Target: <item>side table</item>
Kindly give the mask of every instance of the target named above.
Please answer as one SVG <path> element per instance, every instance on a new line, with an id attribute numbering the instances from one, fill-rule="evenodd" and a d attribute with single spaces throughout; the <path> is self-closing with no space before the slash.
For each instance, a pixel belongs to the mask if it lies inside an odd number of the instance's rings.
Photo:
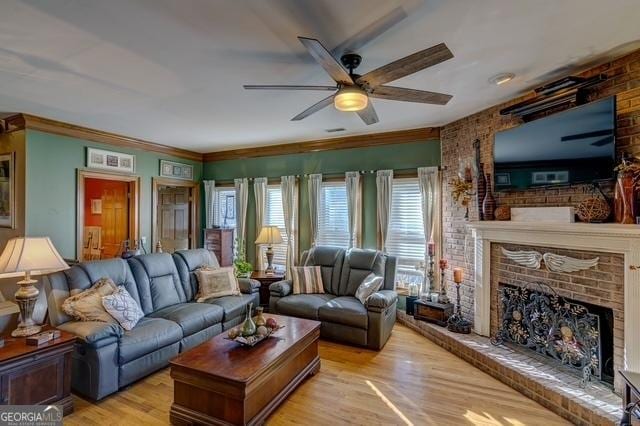
<path id="1" fill-rule="evenodd" d="M 0 405 L 62 405 L 64 415 L 70 414 L 73 410 L 73 402 L 71 394 L 71 370 L 72 354 L 76 337 L 68 332 L 61 331 L 61 337 L 38 346 L 27 345 L 25 337 L 5 337 L 4 347 L 0 348 Z"/>
<path id="2" fill-rule="evenodd" d="M 269 308 L 269 304 L 270 294 L 269 287 L 272 283 L 286 279 L 285 278 L 285 274 L 277 272 L 273 274 L 267 274 L 263 271 L 254 271 L 251 276 L 251 279 L 261 282 L 260 293 L 260 305 L 265 309 L 265 313 Z"/>

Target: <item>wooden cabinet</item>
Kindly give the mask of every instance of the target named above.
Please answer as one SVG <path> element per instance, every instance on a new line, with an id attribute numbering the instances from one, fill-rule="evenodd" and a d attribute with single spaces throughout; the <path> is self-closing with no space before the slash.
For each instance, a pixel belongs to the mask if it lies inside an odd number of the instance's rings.
<path id="1" fill-rule="evenodd" d="M 26 345 L 26 338 L 5 337 L 5 347 L 0 348 L 0 404 L 5 405 L 62 405 L 65 416 L 73 411 L 73 403 L 70 391 L 71 377 L 71 363 L 75 337 L 69 333 L 62 332 L 60 338 L 38 346 L 32 346 Z"/>
<path id="2" fill-rule="evenodd" d="M 220 266 L 231 266 L 233 262 L 234 228 L 210 228 L 205 230 L 204 241 L 204 247 L 214 253 L 220 264 Z"/>

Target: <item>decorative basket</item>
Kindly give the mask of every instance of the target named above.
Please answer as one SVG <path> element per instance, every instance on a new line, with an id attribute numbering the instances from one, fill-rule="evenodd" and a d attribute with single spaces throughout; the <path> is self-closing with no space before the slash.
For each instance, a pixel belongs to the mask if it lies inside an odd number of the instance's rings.
<path id="1" fill-rule="evenodd" d="M 608 218 L 611 213 L 611 207 L 607 201 L 601 198 L 594 197 L 585 200 L 578 205 L 576 209 L 576 214 L 581 221 L 591 223 L 603 222 Z"/>
<path id="2" fill-rule="evenodd" d="M 502 221 L 507 221 L 511 219 L 510 212 L 511 208 L 508 206 L 501 206 L 497 208 L 496 207 L 494 214 L 495 220 Z"/>
<path id="3" fill-rule="evenodd" d="M 236 342 L 243 346 L 252 347 L 272 336 L 275 332 L 285 327 L 284 325 L 280 325 L 275 328 L 271 328 L 267 327 L 267 334 L 263 335 L 254 334 L 253 336 L 244 337 L 242 336 L 237 336 L 236 338 L 232 339 L 228 337 L 224 339 Z"/>

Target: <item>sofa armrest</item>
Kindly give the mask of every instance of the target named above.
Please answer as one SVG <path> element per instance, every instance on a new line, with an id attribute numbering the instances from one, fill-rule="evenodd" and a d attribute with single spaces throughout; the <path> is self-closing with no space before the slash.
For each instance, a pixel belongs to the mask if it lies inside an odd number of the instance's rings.
<path id="1" fill-rule="evenodd" d="M 292 280 L 280 280 L 282 281 L 275 282 L 270 285 L 269 288 L 271 295 L 279 297 L 284 297 L 289 295 L 292 291 Z"/>
<path id="2" fill-rule="evenodd" d="M 238 278 L 239 286 L 241 293 L 247 294 L 251 294 L 259 292 L 261 285 L 259 281 L 248 278 Z"/>
<path id="3" fill-rule="evenodd" d="M 377 311 L 382 311 L 396 303 L 398 298 L 396 291 L 392 290 L 380 290 L 367 298 L 365 305 L 368 310 Z"/>
<path id="4" fill-rule="evenodd" d="M 96 321 L 70 321 L 60 325 L 56 328 L 66 331 L 75 335 L 85 343 L 93 347 L 100 347 L 113 342 L 120 338 L 124 333 L 123 327 L 116 323 L 108 323 Z"/>

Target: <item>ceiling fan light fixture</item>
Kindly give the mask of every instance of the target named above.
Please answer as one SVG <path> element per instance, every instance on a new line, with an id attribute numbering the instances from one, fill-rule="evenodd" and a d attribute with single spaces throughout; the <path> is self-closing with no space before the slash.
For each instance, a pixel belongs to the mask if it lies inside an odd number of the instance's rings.
<path id="1" fill-rule="evenodd" d="M 335 108 L 341 111 L 348 111 L 350 112 L 364 110 L 368 104 L 368 96 L 363 90 L 355 86 L 345 86 L 338 91 L 334 98 L 334 104 Z"/>
<path id="2" fill-rule="evenodd" d="M 501 85 L 511 81 L 516 76 L 512 73 L 501 73 L 489 79 L 489 82 L 496 85 Z"/>

